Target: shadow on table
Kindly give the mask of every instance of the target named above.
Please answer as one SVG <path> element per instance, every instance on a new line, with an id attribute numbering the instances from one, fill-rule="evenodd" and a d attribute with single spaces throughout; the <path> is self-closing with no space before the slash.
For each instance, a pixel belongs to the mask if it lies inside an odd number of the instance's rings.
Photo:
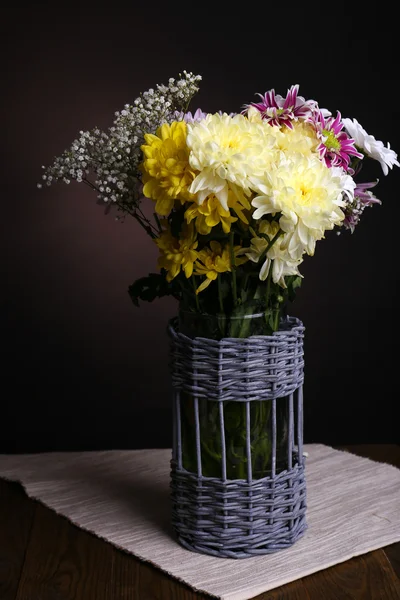
<path id="1" fill-rule="evenodd" d="M 171 506 L 170 488 L 159 481 L 150 481 L 140 474 L 135 476 L 135 481 L 131 480 L 120 471 L 106 470 L 95 468 L 90 468 L 86 465 L 78 464 L 74 470 L 74 478 L 85 481 L 93 491 L 97 491 L 105 497 L 118 501 L 119 505 L 124 505 L 128 510 L 133 509 L 135 515 L 139 515 L 169 536 L 175 538 L 171 522 Z"/>

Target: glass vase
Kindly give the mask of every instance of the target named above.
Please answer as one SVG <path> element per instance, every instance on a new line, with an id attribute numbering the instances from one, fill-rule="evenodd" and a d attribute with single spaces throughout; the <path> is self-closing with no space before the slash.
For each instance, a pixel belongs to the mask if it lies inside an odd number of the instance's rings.
<path id="1" fill-rule="evenodd" d="M 272 446 L 273 434 L 272 429 L 273 425 L 272 402 L 268 400 L 252 401 L 249 409 L 250 415 L 251 470 L 253 479 L 261 479 L 287 469 L 288 455 L 289 397 L 283 397 L 276 400 L 276 448 L 274 454 Z M 213 315 L 181 310 L 179 314 L 178 326 L 181 333 L 193 339 L 197 337 L 219 340 L 226 338 L 241 338 L 270 335 L 268 324 L 269 315 L 259 311 L 246 313 L 239 316 Z M 246 441 L 248 427 L 246 411 L 246 402 L 230 401 L 223 401 L 225 451 L 226 455 L 226 479 L 246 479 L 248 471 Z M 199 431 L 202 471 L 204 477 L 222 477 L 220 402 L 206 398 L 198 398 Z M 196 473 L 198 460 L 196 441 L 194 398 L 190 393 L 182 391 L 180 401 L 183 469 Z"/>

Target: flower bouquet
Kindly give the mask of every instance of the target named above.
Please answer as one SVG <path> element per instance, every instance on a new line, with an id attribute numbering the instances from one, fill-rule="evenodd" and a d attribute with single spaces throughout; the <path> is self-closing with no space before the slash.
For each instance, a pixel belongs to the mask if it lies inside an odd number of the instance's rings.
<path id="1" fill-rule="evenodd" d="M 172 380 L 179 393 L 177 430 L 174 435 L 176 470 L 211 480 L 222 477 L 223 481 L 261 481 L 292 469 L 293 431 L 293 391 L 301 386 L 301 364 L 288 351 L 295 330 L 297 350 L 303 325 L 288 315 L 288 304 L 293 301 L 303 278 L 299 269 L 306 255 L 313 256 L 317 242 L 330 230 L 354 232 L 365 208 L 380 203 L 372 190 L 379 181 L 365 182 L 359 178 L 365 159 L 378 160 L 385 175 L 394 165 L 400 166 L 394 151 L 367 133 L 357 121 L 334 114 L 299 95 L 299 85 L 292 86 L 285 97 L 269 91 L 241 107 L 239 113 L 187 111 L 202 77 L 184 71 L 179 77 L 146 92 L 118 113 L 107 133 L 97 128 L 89 132 L 82 131 L 71 147 L 44 170 L 43 179 L 48 186 L 57 181 L 81 181 L 93 189 L 108 213 L 114 206 L 119 220 L 131 215 L 159 248 L 158 271 L 136 280 L 128 289 L 134 305 L 170 294 L 179 302 L 178 316 L 170 330 L 175 344 L 178 334 L 183 345 L 173 360 L 191 374 L 184 384 L 181 373 Z M 208 347 L 220 349 L 227 340 L 267 340 L 269 344 L 266 357 L 260 352 L 245 369 L 262 374 L 243 391 L 243 373 L 234 380 L 235 393 L 228 395 L 228 383 L 204 389 L 205 372 L 201 383 L 193 378 L 206 359 L 193 358 L 197 347 L 186 340 L 207 340 Z M 262 376 L 273 352 L 279 353 L 279 335 L 288 335 L 289 343 L 272 371 L 272 391 L 250 403 L 251 390 L 267 385 Z M 276 402 L 277 372 L 299 363 L 294 388 L 283 387 L 284 401 Z M 195 533 L 186 531 L 181 537 L 187 546 L 206 552 L 204 542 L 193 543 Z M 241 540 L 231 541 L 226 556 L 246 554 Z M 225 364 L 221 358 L 214 371 L 220 376 Z M 188 522 L 187 507 L 182 509 L 182 521 Z M 295 461 L 301 453 L 299 432 Z M 297 415 L 297 430 L 301 431 L 301 415 Z M 276 541 L 262 550 L 276 549 Z M 230 374 L 236 369 L 230 362 Z"/>

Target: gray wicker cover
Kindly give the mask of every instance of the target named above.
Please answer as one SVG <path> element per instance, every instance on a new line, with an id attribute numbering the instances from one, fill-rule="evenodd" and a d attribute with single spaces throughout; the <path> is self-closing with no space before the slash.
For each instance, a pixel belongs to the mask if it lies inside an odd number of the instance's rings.
<path id="1" fill-rule="evenodd" d="M 288 317 L 281 324 L 279 331 L 270 336 L 253 336 L 246 338 L 225 338 L 219 341 L 199 337 L 192 339 L 179 332 L 176 318 L 170 321 L 168 329 L 171 342 L 171 368 L 174 408 L 173 454 L 171 463 L 172 521 L 180 544 L 188 549 L 221 557 L 242 558 L 274 552 L 291 546 L 306 531 L 306 487 L 303 451 L 303 385 L 304 369 L 303 348 L 304 326 L 297 318 Z M 227 480 L 224 417 L 224 401 L 246 402 L 246 439 L 247 479 Z M 268 399 L 272 404 L 272 470 L 269 476 L 259 479 L 253 479 L 250 438 L 250 403 Z M 221 478 L 203 476 L 200 437 L 199 398 L 218 401 L 221 433 Z M 181 392 L 188 392 L 193 399 L 194 407 L 197 460 L 197 473 L 190 472 L 183 468 L 181 425 Z M 276 445 L 277 441 L 276 404 L 287 400 L 289 407 L 289 424 L 286 468 L 276 472 Z"/>

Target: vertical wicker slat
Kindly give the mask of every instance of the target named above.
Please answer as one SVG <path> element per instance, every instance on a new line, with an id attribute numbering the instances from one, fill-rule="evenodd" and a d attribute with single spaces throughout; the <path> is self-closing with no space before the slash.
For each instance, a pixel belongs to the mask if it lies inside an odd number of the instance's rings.
<path id="1" fill-rule="evenodd" d="M 221 465 L 222 471 L 222 480 L 225 482 L 227 478 L 226 457 L 226 448 L 225 437 L 224 414 L 224 409 L 222 401 L 219 405 L 220 424 L 221 438 L 221 447 L 222 467 Z"/>
<path id="2" fill-rule="evenodd" d="M 294 432 L 294 410 L 293 399 L 294 393 L 290 394 L 288 399 L 289 407 L 289 420 L 288 427 L 289 431 L 288 440 L 288 468 L 292 470 L 292 458 L 293 460 L 292 454 L 293 450 Z"/>
<path id="3" fill-rule="evenodd" d="M 176 457 L 175 459 L 177 463 L 178 469 L 182 469 L 182 447 L 181 424 L 180 396 L 180 392 L 181 391 L 177 390 L 174 398 L 175 414 L 176 422 L 175 426 L 176 432 L 176 448 L 173 449 L 173 453 Z"/>
<path id="4" fill-rule="evenodd" d="M 298 390 L 298 397 L 297 408 L 298 412 L 297 431 L 297 440 L 298 448 L 299 464 L 302 465 L 304 460 L 303 453 L 303 388 L 301 385 Z"/>
<path id="5" fill-rule="evenodd" d="M 304 373 L 303 347 L 304 327 L 298 319 L 289 316 L 272 336 L 253 336 L 245 339 L 225 338 L 219 341 L 199 337 L 192 339 L 179 332 L 176 318 L 168 324 L 171 343 L 171 370 L 174 395 L 174 445 L 171 464 L 172 520 L 179 542 L 188 549 L 220 557 L 243 558 L 274 552 L 292 546 L 306 531 L 306 486 L 303 455 L 303 393 L 302 389 Z M 244 479 L 228 479 L 224 408 L 226 401 L 244 403 L 246 436 L 245 450 L 246 460 L 246 474 Z M 260 401 L 271 401 L 271 433 L 272 455 L 270 472 L 261 478 L 255 478 L 252 466 L 251 423 L 251 404 Z M 203 402 L 218 402 L 218 417 L 221 441 L 221 477 L 206 477 L 202 464 L 200 412 L 200 401 L 202 411 L 206 406 Z M 182 401 L 193 403 L 197 470 L 193 473 L 184 468 L 182 433 Z M 276 459 L 279 430 L 277 423 L 277 403 L 286 403 L 288 414 L 287 460 L 283 469 Z"/>

